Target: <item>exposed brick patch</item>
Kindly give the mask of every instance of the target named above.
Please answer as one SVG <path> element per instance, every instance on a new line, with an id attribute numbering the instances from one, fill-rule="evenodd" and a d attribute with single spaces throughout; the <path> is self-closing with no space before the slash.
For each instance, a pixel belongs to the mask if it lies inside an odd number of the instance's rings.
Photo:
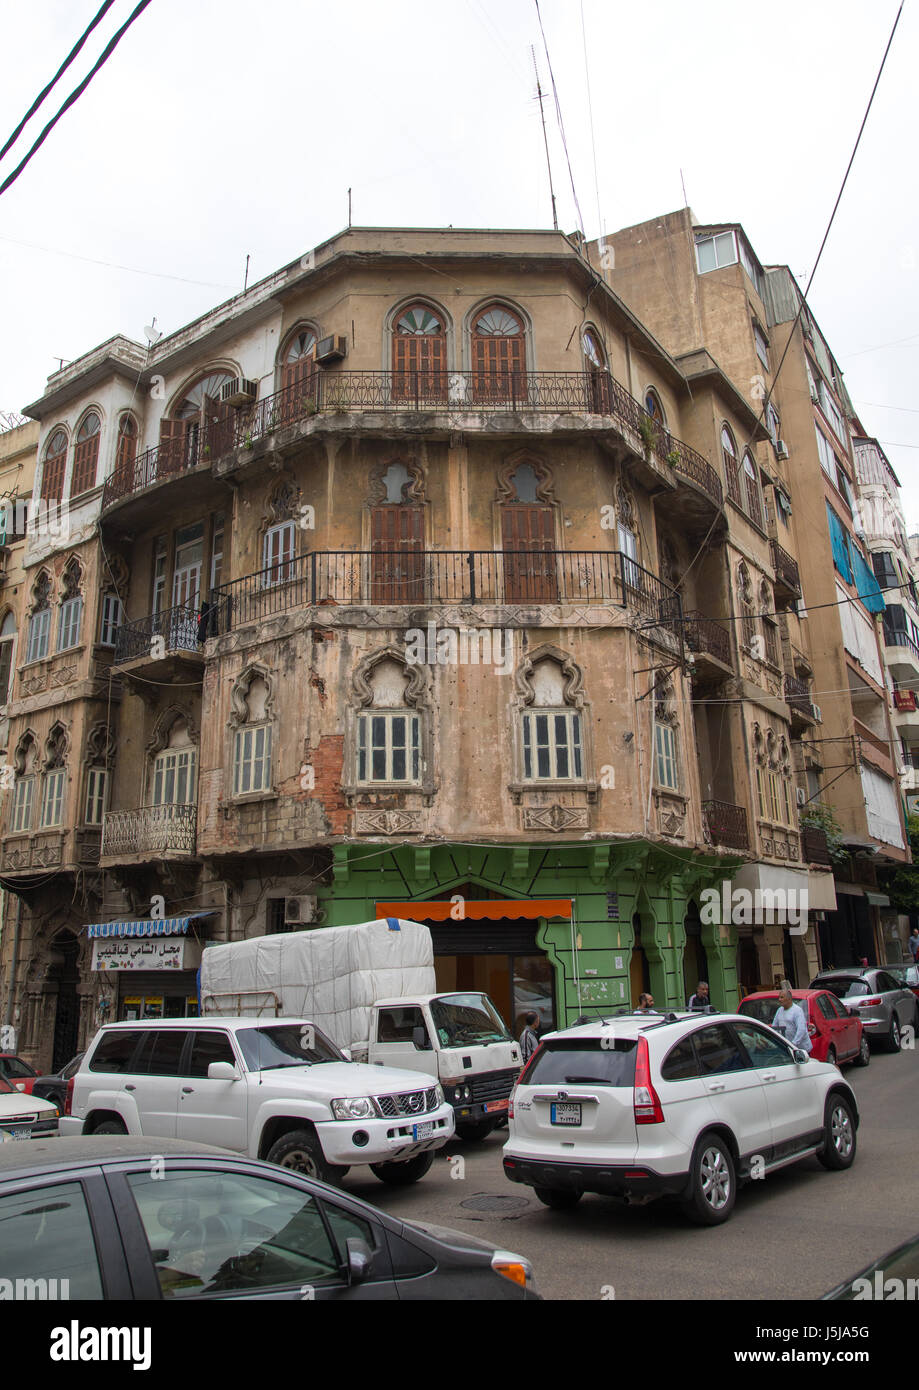
<path id="1" fill-rule="evenodd" d="M 344 735 L 329 735 L 320 737 L 318 747 L 310 752 L 310 763 L 314 770 L 315 782 L 313 796 L 322 805 L 332 834 L 346 834 L 350 827 L 351 813 L 341 789 L 344 751 Z"/>

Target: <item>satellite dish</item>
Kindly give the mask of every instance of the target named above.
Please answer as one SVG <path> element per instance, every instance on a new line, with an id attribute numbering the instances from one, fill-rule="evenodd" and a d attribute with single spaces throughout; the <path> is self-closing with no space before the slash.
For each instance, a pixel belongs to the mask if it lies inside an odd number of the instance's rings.
<path id="1" fill-rule="evenodd" d="M 162 332 L 155 327 L 156 320 L 154 317 L 153 324 L 146 326 L 143 330 L 148 343 L 148 347 L 153 348 L 162 336 Z"/>

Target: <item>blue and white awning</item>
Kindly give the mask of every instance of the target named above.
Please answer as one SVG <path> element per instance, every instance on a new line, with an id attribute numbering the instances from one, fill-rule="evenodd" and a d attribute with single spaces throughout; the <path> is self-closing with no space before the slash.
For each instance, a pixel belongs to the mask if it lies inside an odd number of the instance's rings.
<path id="1" fill-rule="evenodd" d="M 213 915 L 212 910 L 198 912 L 180 917 L 160 918 L 132 921 L 118 921 L 88 925 L 86 929 L 89 938 L 122 937 L 141 937 L 183 935 L 187 933 L 190 924 L 201 918 Z"/>

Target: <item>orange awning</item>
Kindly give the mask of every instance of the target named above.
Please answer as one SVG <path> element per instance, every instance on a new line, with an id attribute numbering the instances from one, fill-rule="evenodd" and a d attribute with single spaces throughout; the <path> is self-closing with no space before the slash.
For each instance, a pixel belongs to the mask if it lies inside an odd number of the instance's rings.
<path id="1" fill-rule="evenodd" d="M 449 900 L 438 900 L 376 903 L 377 918 L 394 917 L 412 921 L 483 920 L 534 920 L 541 918 L 570 920 L 572 912 L 571 899 L 551 900 L 514 900 L 504 899 L 463 901 L 463 918 L 452 918 L 457 906 Z"/>

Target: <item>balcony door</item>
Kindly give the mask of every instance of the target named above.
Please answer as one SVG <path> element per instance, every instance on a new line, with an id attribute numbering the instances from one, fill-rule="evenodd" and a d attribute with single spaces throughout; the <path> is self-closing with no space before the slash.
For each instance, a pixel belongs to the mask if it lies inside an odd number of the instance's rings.
<path id="1" fill-rule="evenodd" d="M 511 502 L 501 506 L 502 549 L 504 556 L 504 595 L 507 602 L 555 602 L 559 596 L 556 571 L 554 511 L 550 504 Z"/>
<path id="2" fill-rule="evenodd" d="M 524 406 L 527 400 L 526 347 L 524 325 L 520 319 L 502 306 L 494 305 L 479 315 L 473 327 L 471 346 L 473 377 L 473 400 L 480 404 L 517 402 Z"/>
<path id="3" fill-rule="evenodd" d="M 197 644 L 198 611 L 200 603 L 203 562 L 203 522 L 177 532 L 173 575 L 172 618 L 171 648 L 178 646 L 195 648 Z"/>
<path id="4" fill-rule="evenodd" d="M 373 604 L 408 604 L 424 602 L 424 508 L 416 503 L 379 504 L 371 509 L 371 583 Z"/>

